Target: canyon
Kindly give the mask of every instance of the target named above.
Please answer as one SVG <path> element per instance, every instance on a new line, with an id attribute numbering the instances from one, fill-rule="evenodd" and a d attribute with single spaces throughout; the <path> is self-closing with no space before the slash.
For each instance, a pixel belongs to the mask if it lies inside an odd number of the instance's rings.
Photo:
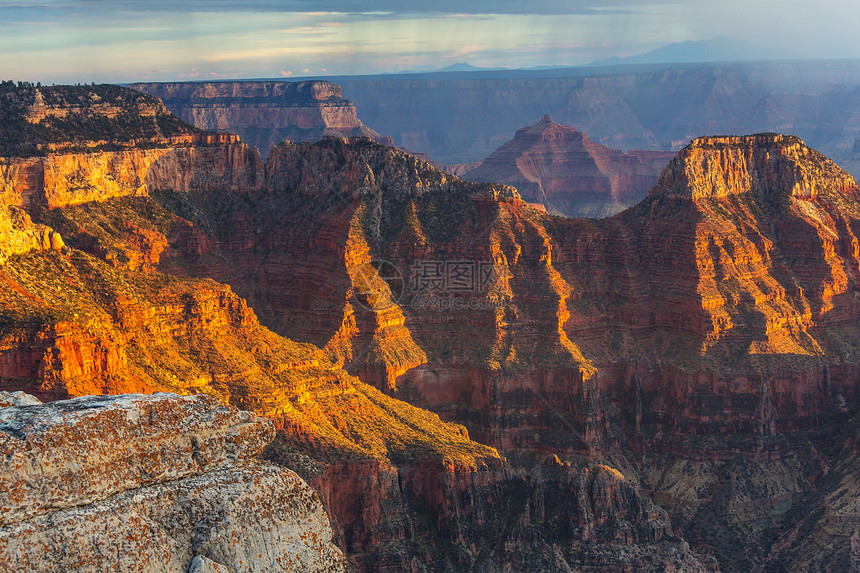
<path id="1" fill-rule="evenodd" d="M 269 418 L 277 435 L 262 455 L 268 460 L 293 470 L 316 490 L 331 521 L 333 542 L 347 554 L 350 568 L 365 571 L 490 567 L 503 568 L 541 560 L 550 571 L 573 567 L 620 571 L 638 564 L 681 570 L 714 571 L 713 559 L 693 552 L 670 524 L 669 516 L 614 469 L 592 462 L 510 465 L 494 448 L 472 441 L 466 428 L 381 393 L 343 368 L 365 363 L 364 371 L 393 377 L 387 352 L 394 347 L 415 364 L 425 360 L 397 320 L 368 329 L 367 314 L 359 311 L 356 324 L 342 317 L 338 341 L 320 346 L 284 337 L 259 323 L 256 312 L 227 284 L 206 278 L 206 270 L 227 272 L 232 265 L 225 253 L 250 245 L 247 233 L 225 242 L 215 234 L 243 217 L 234 207 L 267 198 L 291 207 L 281 194 L 300 181 L 323 175 L 300 155 L 281 154 L 263 165 L 256 151 L 229 137 L 148 149 L 125 149 L 4 159 L 1 202 L 16 234 L 58 238 L 6 246 L 0 294 L 0 378 L 3 390 L 22 390 L 54 404 L 77 396 L 163 392 L 204 395 Z M 415 172 L 455 189 L 460 182 L 401 152 L 359 140 L 397 161 L 407 158 Z M 380 353 L 368 363 L 351 354 L 358 328 L 380 343 Z M 109 511 L 131 519 L 152 504 L 110 506 Z M 513 189 L 475 184 L 490 202 L 500 195 L 514 197 Z M 331 181 L 320 186 L 316 209 L 325 215 Z M 331 263 L 331 250 L 314 260 L 309 250 L 309 265 Z M 337 156 L 323 148 L 294 146 L 297 150 L 318 151 L 342 164 Z M 100 527 L 100 520 L 87 514 L 82 527 Z M 260 296 L 261 317 L 276 308 Z M 320 325 L 337 315 L 319 307 Z M 222 205 L 209 223 L 201 219 L 218 202 Z M 289 322 L 299 331 L 314 332 L 298 319 Z M 324 270 L 333 290 L 340 274 Z M 100 571 L 98 560 L 77 565 Z M 554 502 L 561 491 L 568 495 L 568 503 Z M 379 283 L 379 278 L 367 275 L 368 287 Z M 361 253 L 348 255 L 360 266 Z M 53 532 L 53 521 L 38 524 Z M 54 554 L 49 543 L 41 558 Z M 332 244 L 314 238 L 324 249 Z"/>
<path id="2" fill-rule="evenodd" d="M 838 434 L 840 421 L 853 412 L 857 401 L 855 251 L 857 189 L 851 177 L 793 136 L 766 135 L 697 139 L 677 156 L 644 201 L 614 218 L 591 222 L 550 217 L 526 204 L 510 186 L 463 183 L 404 153 L 363 141 L 326 140 L 314 145 L 283 144 L 273 151 L 267 166 L 283 166 L 285 196 L 262 195 L 250 206 L 215 198 L 192 201 L 198 217 L 219 238 L 220 256 L 207 263 L 194 257 L 195 271 L 232 285 L 276 332 L 320 346 L 361 380 L 467 427 L 472 438 L 501 450 L 604 461 L 673 511 L 673 522 L 714 553 L 727 571 L 764 567 L 771 557 L 771 537 L 826 477 L 837 454 L 803 436 Z M 175 195 L 160 200 L 177 212 L 191 214 L 188 197 Z M 265 265 L 249 265 L 250 254 L 263 252 Z M 497 275 L 484 285 L 479 280 L 482 268 Z M 399 271 L 392 274 L 373 261 L 384 261 Z M 343 266 L 331 268 L 331 249 Z"/>
<path id="3" fill-rule="evenodd" d="M 612 218 L 596 220 L 558 218 L 530 205 L 512 186 L 464 181 L 402 151 L 365 139 L 324 138 L 316 143 L 283 142 L 266 159 L 234 137 L 199 134 L 198 140 L 148 149 L 127 148 L 3 158 L 0 170 L 0 231 L 4 260 L 0 272 L 0 390 L 24 391 L 46 402 L 87 395 L 165 392 L 200 395 L 268 418 L 277 434 L 262 454 L 267 461 L 294 471 L 316 491 L 331 521 L 332 538 L 355 570 L 520 570 L 528 564 L 546 571 L 583 570 L 767 571 L 852 566 L 858 392 L 860 191 L 851 176 L 795 136 L 767 134 L 697 138 L 677 153 L 642 201 Z"/>
<path id="4" fill-rule="evenodd" d="M 243 141 L 259 148 L 264 158 L 281 140 L 312 141 L 326 135 L 366 135 L 384 144 L 398 146 L 461 175 L 514 137 L 517 130 L 536 123 L 547 113 L 559 123 L 586 132 L 594 143 L 621 150 L 678 151 L 692 139 L 703 135 L 775 132 L 795 134 L 855 176 L 860 174 L 857 114 L 859 104 L 860 66 L 852 60 L 834 60 L 586 67 L 551 70 L 510 70 L 336 77 L 295 81 L 276 80 L 217 82 L 138 83 L 130 86 L 161 98 L 174 114 L 199 128 L 240 133 Z"/>

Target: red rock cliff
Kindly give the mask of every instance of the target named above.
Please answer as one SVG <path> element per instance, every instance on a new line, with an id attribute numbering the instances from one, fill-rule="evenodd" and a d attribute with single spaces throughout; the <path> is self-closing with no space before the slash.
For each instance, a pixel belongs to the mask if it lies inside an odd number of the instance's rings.
<path id="1" fill-rule="evenodd" d="M 656 422 L 681 433 L 711 433 L 733 428 L 749 433 L 814 426 L 837 394 L 854 401 L 853 368 L 829 329 L 842 328 L 858 315 L 852 291 L 856 274 L 856 190 L 850 177 L 795 138 L 764 135 L 744 138 L 708 138 L 695 141 L 669 166 L 647 200 L 619 217 L 599 222 L 556 219 L 530 208 L 507 189 L 468 185 L 404 154 L 368 143 L 329 141 L 310 146 L 284 145 L 274 152 L 266 172 L 267 194 L 252 208 L 197 201 L 230 265 L 210 264 L 196 268 L 233 284 L 277 331 L 324 346 L 353 371 L 380 388 L 400 388 L 417 403 L 445 409 L 482 439 L 501 447 L 559 448 L 557 440 L 541 445 L 559 426 L 574 429 L 562 447 L 587 452 L 620 444 L 612 427 Z M 489 272 L 493 281 L 448 284 L 458 263 L 466 273 Z M 548 404 L 561 416 L 556 421 L 543 415 Z M 266 264 L 254 267 L 249 252 L 256 252 Z M 689 407 L 701 395 L 709 396 L 702 407 Z"/>
<path id="2" fill-rule="evenodd" d="M 192 191 L 219 189 L 246 192 L 262 187 L 263 165 L 257 153 L 228 135 L 214 135 L 204 144 L 193 141 L 187 146 L 97 152 L 52 154 L 45 157 L 17 158 L 0 158 L 0 198 L 8 205 L 55 207 L 103 200 L 113 197 L 146 195 L 150 190 L 166 189 Z"/>
<path id="3" fill-rule="evenodd" d="M 427 543 L 441 529 L 454 566 L 528 561 L 529 556 L 551 556 L 572 538 L 577 544 L 558 558 L 563 562 L 627 563 L 626 547 L 633 543 L 651 544 L 638 555 L 684 561 L 695 570 L 702 564 L 671 536 L 665 514 L 615 477 L 595 488 L 580 466 L 558 475 L 539 472 L 528 479 L 529 504 L 500 512 L 497 501 L 519 494 L 520 476 L 510 474 L 494 450 L 471 441 L 463 427 L 442 422 L 436 415 L 395 400 L 353 378 L 338 366 L 342 363 L 383 387 L 404 371 L 428 358 L 410 332 L 383 270 L 366 265 L 381 239 L 398 230 L 390 222 L 399 207 L 390 194 L 414 197 L 414 186 L 431 206 L 449 197 L 475 209 L 518 200 L 511 188 L 461 183 L 398 151 L 363 142 L 333 140 L 317 146 L 286 145 L 267 170 L 265 191 L 230 193 L 209 162 L 193 164 L 189 180 L 180 161 L 165 163 L 159 180 L 180 182 L 178 194 L 154 187 L 151 192 L 164 204 L 193 215 L 192 222 L 170 214 L 147 196 L 120 196 L 82 203 L 70 202 L 50 209 L 30 207 L 40 221 L 69 239 L 64 250 L 23 254 L 1 268 L 3 324 L 0 376 L 5 388 L 25 388 L 48 400 L 83 394 L 165 390 L 207 394 L 270 417 L 281 432 L 270 456 L 302 471 L 319 492 L 334 521 L 335 539 L 354 556 L 356 566 L 368 571 L 438 561 L 440 553 Z M 287 324 L 310 333 L 305 319 L 333 330 L 325 351 L 282 338 L 259 325 L 252 310 L 226 286 L 188 277 L 205 269 L 241 278 L 249 251 L 269 249 L 268 273 L 286 269 L 289 289 L 299 287 L 315 298 L 343 287 L 341 304 L 299 310 Z M 330 238 L 311 234 L 303 259 L 290 243 L 315 228 L 301 225 L 295 206 L 317 201 Z M 548 482 L 554 492 L 576 487 L 578 504 L 563 509 L 564 529 L 555 529 L 556 510 L 531 517 L 544 502 Z M 494 549 L 479 559 L 459 554 L 460 548 L 505 535 L 507 549 Z M 448 232 L 449 221 L 439 220 L 437 229 L 415 227 L 427 240 Z M 612 542 L 596 553 L 587 548 L 593 530 Z M 266 234 L 254 232 L 254 218 L 262 215 Z M 331 250 L 343 252 L 332 274 Z M 462 514 L 488 515 L 466 525 Z M 268 207 L 244 212 L 249 200 Z M 637 523 L 633 536 L 617 523 Z M 268 299 L 276 310 L 281 294 L 273 292 Z M 522 527 L 508 529 L 510 518 L 522 521 Z M 417 518 L 416 511 L 429 512 L 432 521 Z M 389 548 L 411 538 L 402 551 Z M 294 235 L 269 232 L 270 225 Z M 329 175 L 322 181 L 314 163 Z M 333 192 L 342 193 L 337 203 L 330 203 Z M 518 543 L 520 534 L 535 542 Z M 467 355 L 484 356 L 468 348 Z"/>

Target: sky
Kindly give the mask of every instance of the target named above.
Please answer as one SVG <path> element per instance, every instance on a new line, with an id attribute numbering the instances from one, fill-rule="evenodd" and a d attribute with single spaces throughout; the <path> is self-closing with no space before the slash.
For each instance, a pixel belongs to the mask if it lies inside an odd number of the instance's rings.
<path id="1" fill-rule="evenodd" d="M 462 62 L 481 67 L 526 68 L 540 66 L 581 65 L 605 59 L 639 54 L 670 43 L 726 37 L 761 45 L 772 56 L 788 58 L 860 58 L 860 4 L 853 0 L 665 0 L 659 2 L 630 0 L 513 1 L 509 0 L 403 0 L 248 0 L 241 2 L 213 0 L 0 0 L 0 79 L 52 83 L 127 82 L 367 74 L 436 69 Z"/>

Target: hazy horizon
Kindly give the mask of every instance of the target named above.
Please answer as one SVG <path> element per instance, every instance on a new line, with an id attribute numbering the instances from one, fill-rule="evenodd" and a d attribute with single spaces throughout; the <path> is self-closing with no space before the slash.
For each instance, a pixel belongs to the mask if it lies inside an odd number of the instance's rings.
<path id="1" fill-rule="evenodd" d="M 3 79 L 64 83 L 154 81 L 371 74 L 437 69 L 463 62 L 479 67 L 526 68 L 541 66 L 576 66 L 615 57 L 628 57 L 674 43 L 724 37 L 759 46 L 769 58 L 860 58 L 860 41 L 853 32 L 860 26 L 860 12 L 845 0 L 811 4 L 795 0 L 750 3 L 733 0 L 721 3 L 672 0 L 660 2 L 612 1 L 602 3 L 546 1 L 527 7 L 518 1 L 439 2 L 427 7 L 397 1 L 292 0 L 285 2 L 254 0 L 242 3 L 192 0 L 180 3 L 157 0 L 37 0 L 30 2 L 0 0 L 0 68 Z"/>

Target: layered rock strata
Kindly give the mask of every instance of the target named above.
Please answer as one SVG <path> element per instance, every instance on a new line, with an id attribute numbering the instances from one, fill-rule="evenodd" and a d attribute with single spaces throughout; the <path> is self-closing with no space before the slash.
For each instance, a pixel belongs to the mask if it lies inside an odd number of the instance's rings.
<path id="1" fill-rule="evenodd" d="M 31 389 L 43 398 L 138 389 L 205 393 L 269 416 L 280 431 L 268 457 L 298 468 L 320 492 L 335 521 L 335 537 L 362 570 L 429 569 L 444 554 L 443 567 L 508 567 L 542 558 L 546 570 L 584 567 L 624 570 L 647 562 L 646 568 L 714 569 L 709 552 L 728 570 L 761 566 L 782 525 L 804 518 L 802 500 L 823 482 L 833 455 L 825 447 L 833 424 L 852 415 L 857 402 L 855 349 L 856 187 L 847 175 L 794 137 L 701 138 L 681 152 L 642 204 L 604 222 L 553 218 L 527 205 L 511 187 L 463 182 L 403 153 L 365 141 L 325 140 L 315 145 L 284 144 L 275 150 L 254 188 L 222 188 L 203 162 L 190 171 L 193 181 L 212 181 L 212 186 L 147 187 L 147 196 L 120 196 L 53 207 L 24 204 L 38 223 L 60 232 L 66 248 L 14 254 L 0 270 L 3 387 Z M 343 371 L 343 367 L 390 394 L 424 405 L 466 428 L 385 395 Z M 575 463 L 534 464 L 534 454 L 558 453 Z M 160 180 L 184 182 L 173 165 Z M 511 462 L 469 436 L 504 449 Z M 643 492 L 667 507 L 671 517 L 648 503 Z M 489 537 L 502 543 L 474 553 Z M 575 494 L 569 504 L 557 502 L 563 491 Z M 600 459 L 624 473 L 593 466 Z"/>
<path id="2" fill-rule="evenodd" d="M 592 140 L 615 149 L 682 149 L 692 138 L 707 134 L 746 134 L 767 131 L 795 134 L 857 177 L 858 157 L 854 143 L 860 133 L 856 120 L 860 66 L 852 60 L 822 62 L 803 61 L 647 66 L 467 73 L 458 75 L 409 75 L 339 78 L 345 96 L 355 103 L 364 122 L 380 132 L 392 136 L 395 144 L 422 152 L 446 165 L 482 160 L 515 135 L 516 130 L 548 113 L 561 124 L 574 126 L 589 134 Z"/>
<path id="3" fill-rule="evenodd" d="M 252 209 L 204 197 L 192 201 L 230 263 L 196 260 L 196 270 L 230 283 L 262 311 L 263 320 L 277 331 L 318 344 L 366 381 L 468 427 L 471 437 L 506 451 L 562 452 L 629 465 L 624 451 L 648 454 L 629 467 L 628 475 L 672 509 L 676 522 L 729 566 L 750 567 L 763 563 L 774 526 L 823 476 L 828 465 L 797 462 L 827 457 L 820 447 L 782 438 L 782 432 L 828 432 L 834 419 L 854 411 L 857 403 L 856 300 L 858 193 L 851 177 L 793 136 L 764 135 L 693 140 L 667 168 L 644 202 L 614 218 L 595 222 L 547 217 L 501 186 L 469 186 L 399 154 L 367 143 L 328 141 L 315 145 L 284 145 L 273 152 L 267 172 L 267 192 Z M 720 471 L 737 471 L 769 459 L 755 479 L 726 483 Z M 692 517 L 704 496 L 719 500 L 700 507 L 720 525 L 715 529 Z M 678 486 L 686 470 L 714 476 L 700 485 Z M 485 267 L 497 274 L 492 281 L 464 283 L 464 276 Z M 727 511 L 725 504 L 747 499 L 766 513 Z M 736 556 L 736 543 L 710 541 L 716 535 L 750 544 L 749 555 Z M 253 268 L 243 262 L 251 252 L 264 252 L 265 266 Z M 165 204 L 191 203 L 190 197 L 164 196 Z M 321 253 L 337 248 L 337 266 Z M 264 230 L 257 237 L 241 230 L 248 227 Z M 169 269 L 187 259 L 179 257 L 162 268 Z M 781 483 L 763 491 L 755 483 Z M 676 468 L 660 477 L 659 467 Z"/>
<path id="4" fill-rule="evenodd" d="M 0 157 L 26 157 L 60 153 L 165 147 L 205 140 L 206 134 L 174 117 L 157 98 L 110 84 L 69 86 L 57 85 L 46 87 L 25 82 L 0 81 L 0 102 L 2 106 L 2 120 L 0 124 Z"/>
<path id="5" fill-rule="evenodd" d="M 473 181 L 495 181 L 515 187 L 526 201 L 543 205 L 550 213 L 573 217 L 603 217 L 612 215 L 641 201 L 656 181 L 662 169 L 676 153 L 655 151 L 647 152 L 631 151 L 624 153 L 590 141 L 587 135 L 571 127 L 558 125 L 546 114 L 538 124 L 517 130 L 515 137 L 500 147 L 476 167 L 460 175 L 465 179 Z"/>
<path id="6" fill-rule="evenodd" d="M 133 196 L 144 196 L 151 190 L 165 189 L 189 191 L 214 189 L 247 192 L 260 188 L 264 177 L 263 166 L 258 154 L 230 135 L 212 135 L 206 145 L 173 146 L 156 149 L 139 149 L 93 153 L 70 153 L 28 158 L 0 158 L 0 198 L 8 205 L 30 207 L 39 206 L 54 207 L 104 200 L 112 197 Z"/>
<path id="7" fill-rule="evenodd" d="M 428 568 L 441 557 L 432 540 L 438 527 L 446 528 L 445 546 L 455 555 L 450 564 L 527 562 L 531 555 L 552 555 L 570 534 L 581 542 L 556 564 L 559 568 L 585 558 L 609 570 L 634 558 L 626 548 L 633 543 L 647 543 L 636 558 L 705 567 L 671 533 L 666 516 L 625 483 L 615 484 L 622 497 L 610 510 L 611 524 L 593 517 L 585 505 L 575 523 L 605 531 L 607 544 L 596 553 L 586 547 L 590 538 L 562 532 L 533 552 L 531 544 L 496 549 L 491 555 L 471 555 L 463 549 L 481 542 L 488 530 L 480 526 L 463 531 L 459 495 L 469 495 L 468 505 L 494 517 L 493 536 L 506 531 L 507 518 L 491 500 L 511 495 L 522 478 L 511 474 L 494 450 L 470 441 L 463 427 L 441 422 L 437 416 L 394 400 L 348 376 L 315 347 L 290 343 L 259 326 L 252 311 L 231 290 L 211 282 L 170 279 L 123 263 L 120 254 L 148 248 L 128 238 L 136 233 L 167 233 L 172 224 L 187 230 L 187 224 L 172 219 L 148 198 L 123 197 L 40 212 L 42 217 L 71 238 L 65 253 L 29 253 L 4 268 L 3 280 L 12 285 L 26 285 L 31 295 L 12 289 L 2 295 L 6 318 L 14 318 L 5 340 L 2 381 L 6 387 L 26 387 L 47 398 L 139 388 L 207 392 L 269 416 L 281 431 L 270 458 L 299 469 L 319 492 L 333 519 L 335 540 L 351 554 L 354 567 L 369 571 L 410 566 Z M 552 530 L 553 514 L 537 521 L 519 516 L 538 531 Z M 616 518 L 628 521 L 636 535 L 610 533 Z M 603 505 L 583 482 L 583 504 Z M 160 253 L 136 256 L 157 265 Z M 53 532 L 55 522 L 40 523 Z M 553 487 L 571 487 L 564 479 Z M 17 319 L 18 309 L 29 309 Z M 418 518 L 430 511 L 431 519 Z"/>
<path id="8" fill-rule="evenodd" d="M 352 103 L 342 97 L 340 86 L 324 81 L 285 82 L 281 81 L 248 82 L 138 83 L 128 87 L 160 98 L 176 116 L 200 129 L 238 133 L 244 141 L 259 149 L 263 157 L 267 157 L 270 150 L 286 139 L 299 142 L 317 140 L 324 136 L 337 136 L 341 137 L 364 136 L 389 144 L 394 143 L 362 124 Z"/>
<path id="9" fill-rule="evenodd" d="M 815 426 L 836 392 L 854 401 L 853 364 L 833 363 L 827 356 L 844 356 L 829 329 L 845 327 L 858 313 L 851 291 L 857 266 L 853 245 L 856 189 L 850 177 L 795 138 L 766 135 L 743 138 L 707 138 L 693 142 L 666 170 L 646 201 L 621 216 L 598 223 L 551 218 L 533 209 L 504 187 L 469 186 L 403 154 L 367 143 L 326 142 L 313 146 L 284 145 L 274 151 L 267 168 L 267 193 L 251 208 L 202 197 L 194 202 L 231 264 L 212 263 L 196 269 L 234 285 L 276 331 L 323 346 L 353 371 L 382 388 L 399 387 L 422 405 L 464 407 L 473 433 L 501 447 L 534 447 L 529 419 L 540 420 L 547 400 L 582 437 L 570 442 L 573 448 L 594 448 L 601 436 L 616 444 L 605 400 L 688 434 L 733 430 L 751 433 Z M 450 284 L 453 262 L 468 273 L 482 269 L 506 277 L 488 284 Z M 711 396 L 704 411 L 685 410 L 683 404 L 701 391 Z M 459 301 L 463 311 L 427 303 L 433 298 Z M 507 402 L 529 404 L 514 423 Z M 400 273 L 396 281 L 373 261 L 387 261 Z M 522 437 L 501 438 L 500 430 L 522 428 Z M 249 252 L 262 252 L 263 266 L 249 265 Z M 337 270 L 331 272 L 330 250 L 336 251 Z M 668 406 L 650 410 L 641 404 L 660 402 Z M 451 347 L 450 338 L 471 342 Z"/>
<path id="10" fill-rule="evenodd" d="M 510 530 L 508 514 L 493 500 L 515 495 L 525 474 L 508 468 L 495 450 L 471 441 L 464 427 L 443 422 L 436 415 L 388 397 L 341 370 L 343 364 L 385 387 L 412 364 L 421 364 L 427 356 L 409 335 L 401 312 L 393 308 L 387 280 L 369 257 L 376 243 L 391 230 L 387 219 L 400 208 L 386 196 L 409 197 L 413 186 L 424 188 L 429 207 L 446 197 L 456 199 L 464 184 L 405 154 L 365 142 L 330 141 L 314 149 L 291 145 L 260 175 L 259 162 L 231 161 L 229 149 L 245 150 L 235 140 L 155 150 L 154 158 L 137 159 L 145 186 L 99 154 L 44 158 L 74 166 L 74 177 L 45 178 L 9 176 L 5 197 L 64 239 L 64 248 L 14 253 L 0 271 L 2 305 L 0 379 L 4 388 L 25 388 L 50 401 L 83 394 L 170 390 L 182 393 L 204 393 L 268 416 L 280 431 L 269 457 L 302 470 L 332 512 L 335 542 L 349 551 L 354 567 L 369 571 L 408 567 L 431 571 L 444 554 L 443 567 L 484 566 L 499 568 L 545 555 L 560 570 L 584 560 L 602 570 L 623 570 L 638 559 L 656 563 L 685 563 L 694 570 L 705 566 L 673 533 L 664 514 L 612 471 L 589 474 L 581 464 L 565 473 L 529 476 L 535 507 L 542 504 L 542 483 L 578 491 L 578 504 L 533 520 L 531 504 L 513 513 L 524 525 Z M 247 233 L 251 219 L 236 207 L 269 201 L 271 222 L 290 207 L 283 190 L 298 190 L 297 201 L 312 199 L 340 225 L 331 236 L 334 243 L 346 232 L 345 276 L 359 287 L 358 301 L 333 309 L 334 320 L 318 322 L 336 333 L 323 349 L 285 339 L 262 327 L 247 304 L 223 284 L 192 278 L 208 268 L 235 278 L 246 270 L 224 254 L 253 246 L 261 238 Z M 71 507 L 63 514 L 39 514 L 26 521 L 46 530 L 53 543 L 69 543 L 64 534 L 79 517 Z M 469 184 L 466 205 L 519 201 L 512 188 Z M 186 522 L 146 495 L 138 506 L 123 505 L 157 523 L 167 519 L 183 539 Z M 163 540 L 168 554 L 191 560 L 190 568 L 218 567 L 227 561 L 213 554 L 193 555 Z M 523 527 L 533 528 L 532 539 L 554 531 L 557 517 L 576 525 L 562 529 L 536 549 L 516 541 Z M 354 203 L 355 213 L 340 215 L 329 197 L 334 187 L 344 192 L 339 199 Z M 489 536 L 508 539 L 489 554 L 470 553 Z M 485 529 L 483 517 L 466 527 L 461 516 L 473 510 L 488 516 L 492 524 Z M 184 504 L 184 494 L 165 491 L 160 483 L 157 496 Z M 85 192 L 78 197 L 65 181 L 80 180 Z M 333 174 L 324 186 L 314 161 Z M 221 233 L 233 227 L 244 229 L 227 242 Z M 391 161 L 396 169 L 378 174 L 374 170 Z M 589 548 L 596 538 L 605 542 L 598 551 Z M 291 326 L 314 332 L 299 320 Z M 325 264 L 324 249 L 313 264 Z M 575 546 L 555 557 L 570 540 Z M 33 181 L 26 194 L 20 181 Z M 318 150 L 310 163 L 304 152 Z M 21 558 L 36 564 L 36 553 Z M 406 160 L 408 175 L 398 172 Z M 107 501 L 124 499 L 119 492 Z"/>
<path id="11" fill-rule="evenodd" d="M 601 465 L 563 463 L 553 457 L 529 470 L 506 464 L 476 472 L 457 464 L 440 467 L 433 463 L 421 462 L 395 468 L 365 463 L 339 463 L 306 478 L 321 494 L 328 509 L 345 528 L 345 550 L 353 555 L 352 564 L 361 571 L 467 569 L 565 571 L 624 571 L 633 566 L 651 570 L 717 571 L 714 558 L 691 551 L 687 543 L 677 536 L 666 512 L 641 495 L 617 470 Z M 297 465 L 295 457 L 282 458 L 283 450 L 273 449 L 271 457 Z"/>

